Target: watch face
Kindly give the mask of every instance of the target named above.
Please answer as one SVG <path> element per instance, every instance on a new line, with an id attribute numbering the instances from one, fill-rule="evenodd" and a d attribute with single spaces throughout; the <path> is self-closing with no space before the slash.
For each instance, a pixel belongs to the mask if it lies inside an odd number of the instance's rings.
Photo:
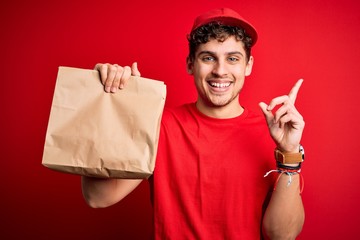
<path id="1" fill-rule="evenodd" d="M 302 145 L 300 145 L 299 151 L 302 155 L 302 159 L 304 162 L 305 158 L 305 151 Z"/>

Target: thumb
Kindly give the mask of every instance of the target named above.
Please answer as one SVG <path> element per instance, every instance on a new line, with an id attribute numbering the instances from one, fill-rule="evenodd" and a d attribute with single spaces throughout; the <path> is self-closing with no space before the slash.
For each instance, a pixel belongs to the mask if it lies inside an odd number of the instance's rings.
<path id="1" fill-rule="evenodd" d="M 274 117 L 271 111 L 267 110 L 268 105 L 263 102 L 261 102 L 260 101 L 259 106 L 261 109 L 265 117 L 267 122 L 269 123 L 267 124 L 271 123 L 272 120 L 273 122 Z"/>
<path id="2" fill-rule="evenodd" d="M 139 71 L 137 66 L 137 62 L 134 62 L 131 67 L 131 71 L 133 76 L 136 76 L 140 77 L 141 75 Z"/>

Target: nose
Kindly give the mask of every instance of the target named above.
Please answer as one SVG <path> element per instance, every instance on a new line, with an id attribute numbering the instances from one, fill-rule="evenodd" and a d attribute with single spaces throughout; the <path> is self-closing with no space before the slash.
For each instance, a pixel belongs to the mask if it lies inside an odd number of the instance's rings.
<path id="1" fill-rule="evenodd" d="M 212 72 L 214 76 L 220 77 L 227 76 L 227 72 L 228 73 L 225 61 L 219 60 L 213 65 L 213 69 Z"/>

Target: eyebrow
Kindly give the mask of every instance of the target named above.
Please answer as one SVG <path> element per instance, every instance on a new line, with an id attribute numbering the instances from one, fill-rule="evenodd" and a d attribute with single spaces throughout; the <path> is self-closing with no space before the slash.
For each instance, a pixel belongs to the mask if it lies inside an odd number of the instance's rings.
<path id="1" fill-rule="evenodd" d="M 216 55 L 216 52 L 210 51 L 202 51 L 198 53 L 198 56 L 205 54 Z M 244 55 L 242 52 L 238 51 L 230 51 L 232 52 L 227 52 L 226 55 L 229 55 L 240 54 L 241 56 L 245 56 Z"/>

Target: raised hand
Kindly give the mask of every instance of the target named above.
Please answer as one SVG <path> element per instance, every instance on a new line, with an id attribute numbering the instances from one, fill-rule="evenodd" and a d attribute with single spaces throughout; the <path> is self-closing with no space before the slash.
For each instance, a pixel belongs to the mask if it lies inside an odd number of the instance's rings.
<path id="1" fill-rule="evenodd" d="M 271 136 L 274 140 L 277 146 L 281 151 L 286 152 L 298 152 L 301 138 L 305 124 L 302 116 L 295 107 L 295 103 L 297 96 L 299 90 L 304 80 L 300 79 L 296 83 L 288 95 L 280 96 L 273 99 L 271 101 L 268 105 L 263 102 L 259 103 L 259 105 L 263 112 L 267 122 Z M 282 105 L 276 110 L 274 114 L 273 111 L 277 105 Z"/>

